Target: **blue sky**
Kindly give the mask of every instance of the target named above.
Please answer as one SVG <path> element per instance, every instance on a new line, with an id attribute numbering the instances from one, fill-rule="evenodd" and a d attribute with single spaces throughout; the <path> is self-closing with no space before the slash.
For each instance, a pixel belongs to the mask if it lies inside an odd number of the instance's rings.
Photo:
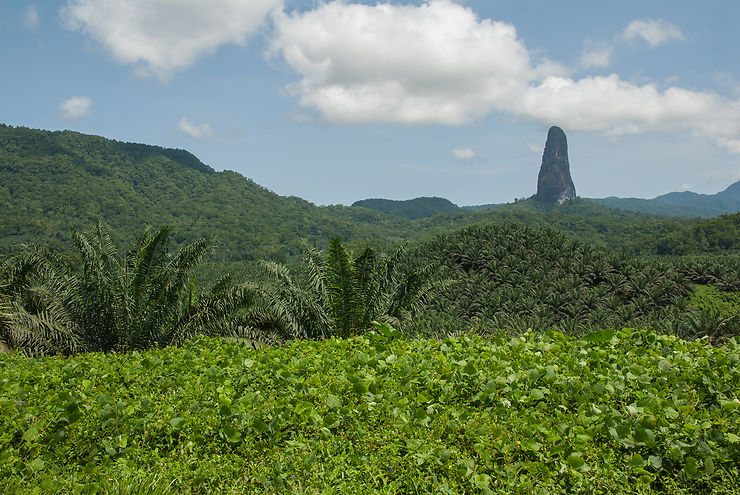
<path id="1" fill-rule="evenodd" d="M 630 1 L 441 0 L 378 2 L 271 0 L 68 0 L 29 2 L 5 0 L 0 5 L 0 54 L 4 69 L 0 89 L 0 123 L 55 130 L 70 129 L 114 139 L 187 149 L 216 170 L 231 169 L 282 195 L 296 195 L 318 204 L 347 204 L 369 197 L 407 199 L 419 196 L 443 196 L 460 205 L 507 202 L 534 194 L 547 127 L 558 124 L 568 135 L 572 174 L 579 196 L 651 197 L 678 189 L 714 194 L 740 178 L 740 3 L 735 0 L 681 1 Z"/>

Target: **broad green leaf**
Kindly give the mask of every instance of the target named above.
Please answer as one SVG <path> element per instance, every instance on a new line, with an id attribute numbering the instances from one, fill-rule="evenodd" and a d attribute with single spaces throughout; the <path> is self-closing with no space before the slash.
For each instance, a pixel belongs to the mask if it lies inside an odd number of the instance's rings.
<path id="1" fill-rule="evenodd" d="M 37 472 L 43 470 L 45 466 L 45 464 L 44 460 L 38 457 L 29 463 L 28 462 L 28 467 L 32 470 Z"/>
<path id="2" fill-rule="evenodd" d="M 184 425 L 185 420 L 181 417 L 176 417 L 170 420 L 170 424 L 173 429 L 177 431 L 181 430 Z"/>
<path id="3" fill-rule="evenodd" d="M 585 464 L 585 462 L 582 458 L 580 452 L 574 452 L 570 454 L 566 457 L 566 462 L 570 467 L 574 469 L 578 469 L 582 468 Z"/>
<path id="4" fill-rule="evenodd" d="M 638 468 L 642 467 L 645 463 L 644 459 L 643 458 L 639 453 L 636 453 L 631 456 L 629 463 L 632 468 Z"/>
<path id="5" fill-rule="evenodd" d="M 235 428 L 231 425 L 226 424 L 221 430 L 221 431 L 226 438 L 229 443 L 235 444 L 241 442 L 241 433 Z"/>
<path id="6" fill-rule="evenodd" d="M 329 394 L 326 399 L 326 404 L 328 408 L 333 409 L 338 409 L 342 407 L 342 403 L 340 398 L 334 395 L 330 394 Z"/>
<path id="7" fill-rule="evenodd" d="M 23 435 L 22 438 L 26 441 L 30 443 L 35 441 L 39 438 L 40 434 L 38 425 L 34 425 L 26 431 Z"/>
<path id="8" fill-rule="evenodd" d="M 252 425 L 253 428 L 258 434 L 262 434 L 268 431 L 269 427 L 265 421 L 259 418 L 255 419 Z"/>
<path id="9" fill-rule="evenodd" d="M 684 464 L 684 471 L 690 476 L 695 478 L 698 474 L 699 470 L 698 461 L 693 457 L 690 456 L 685 459 Z"/>
<path id="10" fill-rule="evenodd" d="M 545 395 L 541 389 L 539 388 L 533 388 L 530 393 L 530 398 L 533 400 L 540 400 L 544 399 Z"/>
<path id="11" fill-rule="evenodd" d="M 521 443 L 524 448 L 533 452 L 538 452 L 543 446 L 544 445 L 532 439 L 526 439 L 521 442 Z"/>

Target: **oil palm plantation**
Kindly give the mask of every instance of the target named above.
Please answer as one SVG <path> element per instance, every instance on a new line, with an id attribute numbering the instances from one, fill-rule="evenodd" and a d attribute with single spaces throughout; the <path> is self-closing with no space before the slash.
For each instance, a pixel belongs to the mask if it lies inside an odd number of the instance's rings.
<path id="1" fill-rule="evenodd" d="M 174 253 L 170 253 L 170 229 L 166 227 L 145 232 L 129 252 L 121 254 L 116 247 L 106 227 L 101 222 L 89 233 L 74 232 L 73 236 L 79 255 L 79 262 L 73 266 L 50 250 L 37 247 L 28 247 L 4 261 L 0 270 L 7 285 L 6 294 L 10 294 L 10 316 L 0 328 L 0 338 L 10 346 L 38 354 L 139 349 L 180 343 L 193 334 L 216 331 L 225 325 L 226 317 L 249 303 L 247 292 L 230 289 L 224 280 L 208 292 L 197 296 L 191 277 L 195 268 L 213 249 L 207 239 L 197 240 Z"/>

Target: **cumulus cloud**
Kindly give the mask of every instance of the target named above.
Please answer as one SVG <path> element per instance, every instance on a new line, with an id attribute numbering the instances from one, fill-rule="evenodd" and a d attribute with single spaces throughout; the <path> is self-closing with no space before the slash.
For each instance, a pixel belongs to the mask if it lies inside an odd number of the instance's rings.
<path id="1" fill-rule="evenodd" d="M 611 63 L 611 59 L 614 49 L 610 46 L 602 46 L 598 47 L 591 47 L 583 50 L 580 60 L 581 67 L 586 68 L 601 68 L 608 67 Z"/>
<path id="2" fill-rule="evenodd" d="M 476 155 L 475 151 L 469 148 L 456 148 L 452 150 L 452 152 L 454 157 L 459 160 L 468 160 L 473 159 Z"/>
<path id="3" fill-rule="evenodd" d="M 35 5 L 31 5 L 26 8 L 22 15 L 21 20 L 22 24 L 28 29 L 33 30 L 37 28 L 39 24 L 39 19 L 38 12 Z"/>
<path id="4" fill-rule="evenodd" d="M 732 152 L 740 152 L 735 146 L 740 135 L 740 101 L 728 101 L 713 93 L 692 91 L 672 86 L 662 92 L 653 84 L 637 85 L 623 81 L 616 74 L 603 77 L 589 77 L 578 80 L 556 76 L 547 77 L 540 83 L 529 88 L 516 108 L 510 110 L 517 115 L 540 122 L 557 122 L 571 130 L 595 131 L 614 136 L 655 131 L 662 132 L 690 130 L 697 134 L 711 137 L 720 145 Z"/>
<path id="5" fill-rule="evenodd" d="M 215 51 L 219 46 L 226 44 L 244 45 L 248 37 L 255 32 L 273 10 L 282 8 L 283 0 L 211 0 L 207 2 L 196 0 L 69 0 L 60 11 L 61 24 L 68 29 L 85 33 L 99 43 L 120 63 L 136 65 L 136 73 L 142 75 L 154 75 L 164 82 L 175 72 L 191 66 L 199 56 Z"/>
<path id="6" fill-rule="evenodd" d="M 663 19 L 641 19 L 631 21 L 623 32 L 623 37 L 629 41 L 639 38 L 644 39 L 652 47 L 674 40 L 681 40 L 685 39 L 683 34 L 679 28 L 673 24 Z"/>
<path id="7" fill-rule="evenodd" d="M 503 104 L 519 91 L 520 86 L 536 76 L 538 67 L 534 65 L 527 50 L 517 37 L 516 29 L 510 24 L 478 19 L 472 10 L 445 0 L 436 0 L 419 6 L 386 4 L 368 5 L 331 2 L 304 13 L 280 14 L 275 17 L 276 32 L 272 42 L 272 54 L 281 54 L 290 66 L 301 74 L 302 80 L 289 88 L 303 106 L 317 109 L 326 121 L 337 123 L 383 122 L 412 124 L 429 123 L 461 124 L 483 115 L 494 105 Z"/>
<path id="8" fill-rule="evenodd" d="M 711 138 L 731 152 L 740 152 L 740 100 L 728 100 L 713 93 L 692 91 L 676 87 L 660 90 L 654 84 L 637 85 L 623 80 L 617 75 L 572 79 L 559 64 L 534 58 L 511 24 L 479 18 L 472 10 L 448 0 L 430 0 L 420 5 L 399 5 L 388 3 L 369 5 L 333 1 L 308 11 L 276 14 L 270 56 L 281 56 L 301 77 L 287 89 L 303 108 L 315 110 L 325 122 L 344 124 L 379 123 L 460 125 L 474 121 L 494 112 L 501 112 L 522 120 L 615 136 L 634 133 L 662 131 L 691 131 Z M 641 21 L 628 30 L 654 44 L 679 36 L 666 21 Z M 593 66 L 608 63 L 610 48 L 584 58 Z"/>
<path id="9" fill-rule="evenodd" d="M 73 97 L 66 100 L 61 103 L 59 108 L 60 112 L 59 117 L 66 120 L 76 120 L 89 115 L 91 110 L 91 99 L 84 96 L 80 96 L 78 97 Z"/>

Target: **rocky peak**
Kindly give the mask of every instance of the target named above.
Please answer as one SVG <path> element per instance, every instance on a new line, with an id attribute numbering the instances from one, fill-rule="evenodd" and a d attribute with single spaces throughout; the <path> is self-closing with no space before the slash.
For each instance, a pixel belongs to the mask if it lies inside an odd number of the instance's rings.
<path id="1" fill-rule="evenodd" d="M 542 164 L 539 172 L 536 199 L 541 202 L 551 204 L 556 203 L 560 204 L 576 197 L 575 187 L 570 174 L 567 143 L 566 135 L 562 129 L 557 126 L 553 126 L 549 129 L 542 160 Z"/>

